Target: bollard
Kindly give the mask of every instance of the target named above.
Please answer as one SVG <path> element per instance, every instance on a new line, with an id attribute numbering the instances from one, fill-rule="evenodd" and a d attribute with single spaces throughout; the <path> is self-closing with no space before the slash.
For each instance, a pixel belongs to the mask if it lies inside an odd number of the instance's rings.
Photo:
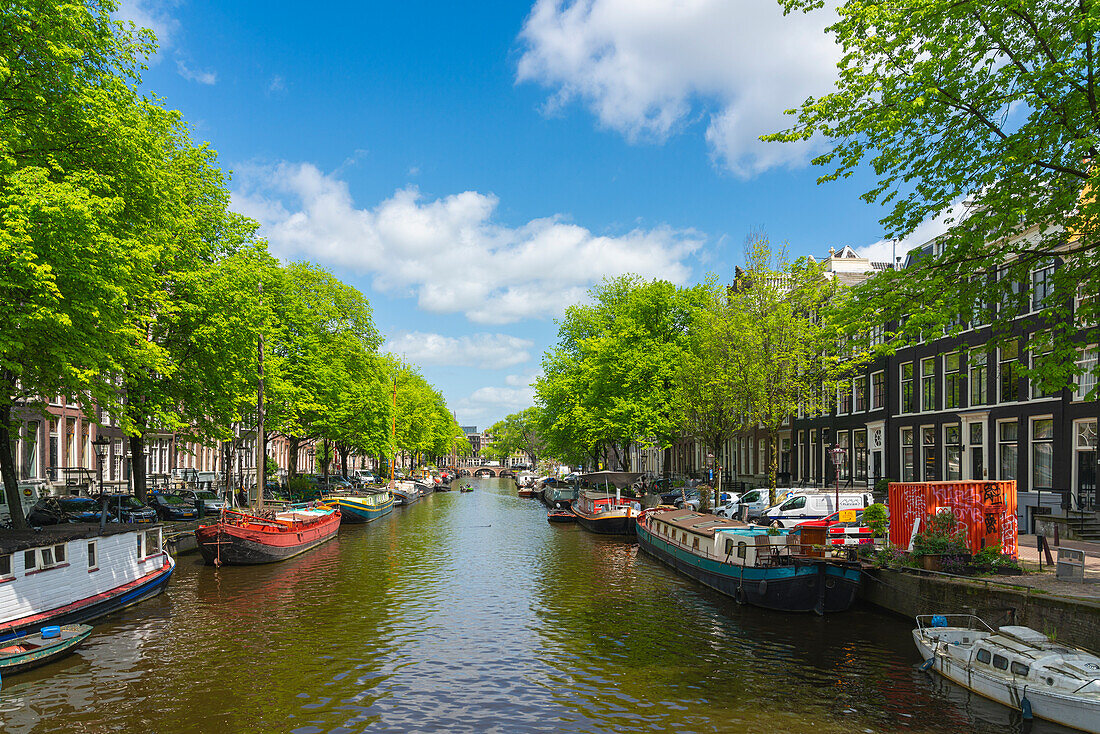
<path id="1" fill-rule="evenodd" d="M 1054 537 L 1053 544 L 1055 548 L 1060 546 L 1059 528 L 1056 523 L 1054 526 Z"/>

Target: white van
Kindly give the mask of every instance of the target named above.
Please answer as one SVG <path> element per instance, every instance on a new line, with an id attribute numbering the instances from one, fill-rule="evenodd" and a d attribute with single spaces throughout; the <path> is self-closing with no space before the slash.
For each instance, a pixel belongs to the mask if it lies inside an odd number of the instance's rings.
<path id="1" fill-rule="evenodd" d="M 791 527 L 801 522 L 825 518 L 838 510 L 859 510 L 870 506 L 874 501 L 871 492 L 857 493 L 839 493 L 839 508 L 835 507 L 837 497 L 834 492 L 801 492 L 790 495 L 786 500 L 762 513 L 759 523 L 770 525 L 775 522 L 781 527 Z"/>
<path id="2" fill-rule="evenodd" d="M 715 514 L 726 517 L 743 519 L 749 521 L 761 516 L 770 505 L 770 498 L 769 489 L 765 487 L 747 491 L 738 498 L 716 509 Z M 789 496 L 799 490 L 789 488 L 776 488 L 777 501 L 781 503 Z"/>

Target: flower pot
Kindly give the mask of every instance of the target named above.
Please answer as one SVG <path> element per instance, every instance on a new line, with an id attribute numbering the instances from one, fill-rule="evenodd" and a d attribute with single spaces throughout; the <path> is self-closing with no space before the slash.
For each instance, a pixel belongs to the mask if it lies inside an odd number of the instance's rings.
<path id="1" fill-rule="evenodd" d="M 919 556 L 921 568 L 925 570 L 938 572 L 942 571 L 942 562 L 943 556 L 939 554 L 927 554 Z"/>

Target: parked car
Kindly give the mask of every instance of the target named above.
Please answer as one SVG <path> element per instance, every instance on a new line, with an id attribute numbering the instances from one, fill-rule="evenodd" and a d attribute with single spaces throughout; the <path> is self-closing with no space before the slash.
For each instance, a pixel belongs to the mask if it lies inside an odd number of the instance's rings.
<path id="1" fill-rule="evenodd" d="M 826 528 L 826 543 L 830 545 L 851 545 L 874 542 L 871 528 L 863 523 L 864 508 L 860 508 L 856 511 L 855 520 L 840 521 L 840 511 L 836 512 L 821 520 L 811 520 L 796 524 L 796 528 L 819 527 Z"/>
<path id="2" fill-rule="evenodd" d="M 379 483 L 379 479 L 371 470 L 359 469 L 352 472 L 352 481 L 360 486 Z"/>
<path id="3" fill-rule="evenodd" d="M 175 494 L 158 494 L 149 495 L 149 506 L 153 508 L 159 518 L 163 520 L 184 520 L 196 518 L 198 514 L 195 506 L 183 497 Z"/>
<path id="4" fill-rule="evenodd" d="M 824 519 L 838 510 L 854 509 L 860 510 L 874 502 L 870 492 L 858 493 L 839 493 L 839 507 L 836 506 L 837 498 L 833 492 L 800 492 L 791 495 L 785 501 L 763 513 L 759 520 L 760 524 L 769 525 L 774 523 L 781 527 L 792 527 L 806 520 Z"/>
<path id="5" fill-rule="evenodd" d="M 201 502 L 203 514 L 214 513 L 227 508 L 228 504 L 225 500 L 220 498 L 213 492 L 205 490 L 181 490 L 178 495 L 198 510 Z"/>
<path id="6" fill-rule="evenodd" d="M 36 526 L 66 523 L 89 522 L 99 522 L 101 511 L 99 503 L 90 497 L 81 497 L 75 496 L 67 497 L 45 496 L 38 500 L 27 515 L 27 520 L 30 525 Z"/>
<path id="7" fill-rule="evenodd" d="M 120 494 L 106 494 L 96 498 L 97 504 L 105 497 L 108 514 L 120 522 L 127 523 L 152 523 L 157 521 L 157 513 L 132 495 Z"/>
<path id="8" fill-rule="evenodd" d="M 722 504 L 715 508 L 713 514 L 723 517 L 734 518 L 740 495 L 733 493 L 722 493 L 720 500 Z"/>

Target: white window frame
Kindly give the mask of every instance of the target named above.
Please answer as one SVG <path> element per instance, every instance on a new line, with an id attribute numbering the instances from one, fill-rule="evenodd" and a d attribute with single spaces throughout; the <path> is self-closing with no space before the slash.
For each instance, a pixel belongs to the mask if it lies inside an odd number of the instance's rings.
<path id="1" fill-rule="evenodd" d="M 88 562 L 88 570 L 91 571 L 98 570 L 100 557 L 98 547 L 98 539 L 90 539 L 86 541 L 86 559 Z M 92 557 L 94 557 L 95 564 L 91 563 Z"/>
<path id="2" fill-rule="evenodd" d="M 15 578 L 14 569 L 14 561 L 15 553 L 10 553 L 6 554 L 0 554 L 0 558 L 8 558 L 8 573 L 0 573 L 0 580 L 7 580 Z"/>
<path id="3" fill-rule="evenodd" d="M 1078 350 L 1077 366 L 1086 372 L 1074 378 L 1076 383 L 1071 398 L 1074 402 L 1085 401 L 1089 392 L 1097 387 L 1099 380 L 1096 372 L 1100 355 L 1100 349 L 1097 344 L 1090 344 Z M 1089 381 L 1091 377 L 1091 385 Z"/>

